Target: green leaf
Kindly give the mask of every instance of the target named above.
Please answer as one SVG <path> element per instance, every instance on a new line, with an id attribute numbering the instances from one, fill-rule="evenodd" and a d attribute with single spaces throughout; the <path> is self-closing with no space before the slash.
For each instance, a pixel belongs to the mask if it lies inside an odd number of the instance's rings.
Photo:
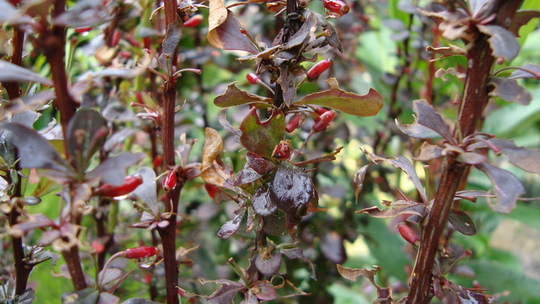
<path id="1" fill-rule="evenodd" d="M 329 90 L 313 93 L 306 96 L 294 104 L 301 104 L 299 105 L 309 104 L 318 105 L 341 111 L 345 113 L 357 116 L 373 116 L 377 114 L 383 106 L 384 102 L 382 97 L 376 90 L 372 89 L 365 95 L 361 95 L 351 92 L 347 92 L 340 89 L 337 80 L 334 78 L 330 78 L 325 82 L 330 86 Z"/>
<path id="2" fill-rule="evenodd" d="M 236 87 L 235 82 L 228 85 L 227 89 L 224 93 L 220 95 L 215 98 L 214 103 L 216 106 L 224 108 L 229 107 L 246 104 L 253 103 L 271 103 L 272 99 L 264 97 L 258 95 L 245 92 Z"/>
<path id="3" fill-rule="evenodd" d="M 285 132 L 285 116 L 282 111 L 278 110 L 274 111 L 271 117 L 262 123 L 257 114 L 257 109 L 253 108 L 245 117 L 240 126 L 242 133 L 240 140 L 243 146 L 249 151 L 257 155 L 265 157 L 271 157 L 274 149 L 283 137 Z"/>

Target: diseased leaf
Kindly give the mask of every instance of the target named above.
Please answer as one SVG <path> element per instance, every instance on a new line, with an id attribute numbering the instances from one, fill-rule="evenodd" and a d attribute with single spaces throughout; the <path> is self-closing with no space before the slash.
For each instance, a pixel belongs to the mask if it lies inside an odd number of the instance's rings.
<path id="1" fill-rule="evenodd" d="M 493 205 L 489 205 L 494 211 L 502 213 L 508 213 L 512 210 L 517 207 L 516 203 L 520 195 L 525 194 L 525 189 L 519 180 L 511 173 L 507 171 L 490 165 L 485 163 L 475 166 L 481 170 L 489 177 L 493 184 L 498 200 L 498 204 Z"/>
<path id="2" fill-rule="evenodd" d="M 361 95 L 351 92 L 347 92 L 340 89 L 337 80 L 334 78 L 330 78 L 326 81 L 330 88 L 330 89 L 320 92 L 312 93 L 294 103 L 296 104 L 303 105 L 307 104 L 318 105 L 341 111 L 345 113 L 357 116 L 373 116 L 377 114 L 384 104 L 382 96 L 378 92 L 371 88 L 366 95 Z"/>
<path id="3" fill-rule="evenodd" d="M 240 283 L 224 279 L 220 279 L 215 281 L 206 281 L 211 282 L 218 284 L 222 284 L 212 295 L 205 297 L 206 301 L 211 304 L 232 304 L 235 296 L 238 292 L 242 292 L 247 291 L 248 288 L 244 285 Z"/>
<path id="4" fill-rule="evenodd" d="M 428 131 L 431 130 L 452 144 L 456 144 L 456 142 L 452 135 L 448 126 L 443 120 L 442 118 L 426 100 L 421 99 L 413 101 L 413 110 L 417 115 L 415 123 L 408 125 L 401 125 L 396 119 L 396 123 L 399 129 L 409 136 L 417 138 L 433 138 L 433 133 Z"/>
<path id="5" fill-rule="evenodd" d="M 236 50 L 245 51 L 256 55 L 259 51 L 252 41 L 244 33 L 245 31 L 236 19 L 233 13 L 225 8 L 223 2 L 220 0 L 212 0 L 210 3 L 209 26 L 207 37 L 210 44 L 217 48 L 225 50 Z"/>
<path id="6" fill-rule="evenodd" d="M 311 179 L 302 169 L 287 162 L 282 162 L 276 172 L 270 188 L 270 200 L 288 215 L 290 214 L 301 218 L 307 211 L 307 206 L 314 196 L 314 187 L 313 182 Z"/>
<path id="7" fill-rule="evenodd" d="M 218 96 L 214 100 L 214 104 L 219 107 L 225 108 L 240 105 L 254 103 L 262 103 L 271 104 L 273 100 L 272 99 L 253 94 L 243 91 L 236 87 L 235 82 L 228 85 L 226 92 Z"/>
<path id="8" fill-rule="evenodd" d="M 92 157 L 102 146 L 109 131 L 103 118 L 96 110 L 85 108 L 76 112 L 72 119 L 70 121 L 68 126 L 67 143 L 68 149 L 70 154 L 75 160 L 74 164 L 79 173 L 83 173 L 87 168 Z"/>
<path id="9" fill-rule="evenodd" d="M 488 94 L 491 96 L 499 96 L 504 100 L 510 102 L 515 102 L 522 105 L 529 105 L 532 100 L 532 97 L 528 90 L 522 87 L 518 84 L 516 80 L 505 78 L 497 77 L 493 77 L 490 82 L 495 88 Z"/>
<path id="10" fill-rule="evenodd" d="M 449 222 L 453 225 L 455 229 L 465 235 L 471 236 L 476 234 L 476 228 L 474 223 L 472 219 L 464 212 L 460 210 L 456 210 L 452 209 L 450 213 L 448 218 Z"/>
<path id="11" fill-rule="evenodd" d="M 515 36 L 511 32 L 504 28 L 500 26 L 494 25 L 477 25 L 477 28 L 483 33 L 487 35 L 492 36 L 488 40 L 492 50 L 492 56 L 502 58 L 506 61 L 510 62 L 516 57 L 519 52 L 520 48 L 519 44 Z"/>
<path id="12" fill-rule="evenodd" d="M 233 219 L 228 221 L 224 223 L 220 229 L 217 234 L 218 237 L 223 239 L 228 238 L 236 233 L 236 232 L 239 228 L 244 215 L 246 210 L 245 208 L 240 208 L 235 211 L 235 215 Z"/>
<path id="13" fill-rule="evenodd" d="M 398 156 L 394 158 L 388 158 L 387 161 L 395 167 L 400 169 L 407 174 L 407 177 L 413 184 L 418 191 L 424 203 L 427 203 L 427 197 L 425 191 L 421 182 L 419 178 L 416 173 L 415 169 L 411 162 L 404 156 Z"/>
<path id="14" fill-rule="evenodd" d="M 523 147 L 516 146 L 512 140 L 501 139 L 497 138 L 494 138 L 489 140 L 491 142 L 496 146 L 501 149 L 502 153 L 506 155 L 511 163 L 520 168 L 528 172 L 534 173 L 540 175 L 540 151 L 536 149 L 531 149 Z"/>
<path id="15" fill-rule="evenodd" d="M 357 213 L 364 213 L 368 214 L 373 217 L 380 218 L 387 218 L 394 217 L 400 215 L 406 214 L 411 215 L 417 215 L 423 218 L 426 214 L 426 205 L 419 203 L 410 201 L 398 200 L 398 201 L 391 203 L 389 209 L 380 209 L 377 207 L 372 207 L 366 208 L 356 212 Z"/>
<path id="16" fill-rule="evenodd" d="M 68 165 L 66 161 L 62 158 L 51 144 L 36 131 L 20 124 L 14 123 L 1 123 L 0 128 L 3 129 L 8 130 L 13 133 L 12 141 L 14 146 L 16 146 L 18 150 L 18 154 L 21 160 L 19 164 L 23 168 L 29 168 L 44 169 L 56 171 L 55 177 L 59 178 L 74 177 L 75 175 L 72 167 Z"/>
<path id="17" fill-rule="evenodd" d="M 355 194 L 356 201 L 358 202 L 359 193 L 362 191 L 364 181 L 369 165 L 365 165 L 360 168 L 355 174 L 352 182 L 352 186 Z"/>
<path id="18" fill-rule="evenodd" d="M 127 152 L 123 152 L 118 155 L 109 158 L 103 162 L 94 169 L 87 174 L 86 177 L 87 180 L 100 179 L 104 183 L 115 185 L 121 185 L 124 181 L 126 174 L 127 168 L 133 165 L 141 160 L 145 157 L 145 154 L 140 152 L 135 153 Z"/>
<path id="19" fill-rule="evenodd" d="M 260 156 L 270 158 L 274 149 L 279 143 L 282 140 L 285 133 L 285 116 L 281 110 L 275 110 L 272 114 L 272 116 L 265 121 L 261 122 L 257 113 L 257 108 L 252 108 L 240 125 L 240 129 L 242 133 L 240 140 L 243 146 L 249 151 Z"/>
<path id="20" fill-rule="evenodd" d="M 267 188 L 263 187 L 258 188 L 252 197 L 252 206 L 256 214 L 263 216 L 268 216 L 274 213 L 278 208 L 270 198 L 270 192 L 269 188 Z"/>
<path id="21" fill-rule="evenodd" d="M 440 147 L 436 145 L 432 145 L 426 142 L 424 142 L 421 147 L 420 150 L 420 154 L 416 157 L 413 158 L 414 160 L 419 161 L 424 161 L 424 162 L 441 157 L 442 156 L 443 148 Z"/>
<path id="22" fill-rule="evenodd" d="M 19 66 L 3 60 L 0 60 L 0 82 L 35 82 L 40 83 L 47 86 L 52 86 L 53 84 L 51 80 L 29 70 Z"/>
<path id="23" fill-rule="evenodd" d="M 523 66 L 523 69 L 517 70 L 516 70 L 506 79 L 511 79 L 530 78 L 536 79 L 539 77 L 540 73 L 540 65 L 530 64 L 530 63 Z M 526 72 L 529 71 L 531 72 Z"/>

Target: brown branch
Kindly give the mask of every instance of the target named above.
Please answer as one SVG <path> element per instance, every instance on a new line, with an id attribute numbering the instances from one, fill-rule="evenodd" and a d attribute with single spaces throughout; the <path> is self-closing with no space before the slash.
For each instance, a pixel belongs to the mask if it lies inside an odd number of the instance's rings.
<path id="1" fill-rule="evenodd" d="M 433 267 L 439 245 L 439 240 L 447 225 L 448 216 L 452 207 L 455 194 L 459 188 L 461 180 L 466 179 L 468 174 L 467 165 L 457 162 L 456 155 L 449 155 L 446 159 L 440 183 L 436 192 L 433 206 L 426 225 L 423 229 L 421 242 L 414 269 L 411 278 L 411 289 L 408 296 L 407 303 L 421 304 L 429 303 L 432 297 L 431 287 L 433 276 Z M 459 128 L 455 133 L 460 139 L 475 132 L 481 120 L 485 108 L 489 99 L 488 85 L 494 60 L 488 40 L 489 36 L 476 32 L 477 38 L 467 52 L 468 69 L 464 87 L 464 91 L 458 118 Z M 502 25 L 509 25 L 508 21 L 512 18 L 522 1 L 499 1 L 493 7 L 494 13 L 498 13 L 497 24 Z"/>
<path id="2" fill-rule="evenodd" d="M 13 50 L 11 58 L 11 63 L 16 64 L 14 65 L 22 66 L 22 56 L 24 45 L 24 40 L 25 32 L 17 28 L 14 28 L 13 36 L 12 38 Z M 12 100 L 20 97 L 20 90 L 18 82 L 7 82 L 3 84 L 6 89 L 9 99 Z"/>

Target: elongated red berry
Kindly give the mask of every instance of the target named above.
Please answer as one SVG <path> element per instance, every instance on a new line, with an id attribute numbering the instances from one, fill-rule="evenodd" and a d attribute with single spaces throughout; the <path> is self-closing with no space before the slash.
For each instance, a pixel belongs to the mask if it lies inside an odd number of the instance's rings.
<path id="1" fill-rule="evenodd" d="M 335 111 L 328 111 L 319 116 L 319 120 L 316 121 L 311 129 L 315 132 L 321 132 L 325 130 L 335 117 L 336 113 Z"/>
<path id="2" fill-rule="evenodd" d="M 320 115 L 325 114 L 323 113 L 328 112 L 328 110 L 322 107 L 316 107 L 315 110 L 316 113 Z M 315 119 L 318 120 L 319 120 L 319 118 Z"/>
<path id="3" fill-rule="evenodd" d="M 251 84 L 257 84 L 259 80 L 260 82 L 260 77 L 253 73 L 248 73 L 246 76 L 247 81 Z"/>
<path id="4" fill-rule="evenodd" d="M 95 191 L 95 195 L 106 197 L 116 197 L 125 195 L 131 192 L 136 189 L 140 185 L 141 185 L 143 181 L 141 175 L 131 175 L 125 177 L 124 183 L 121 185 L 117 185 L 103 184 Z"/>
<path id="5" fill-rule="evenodd" d="M 115 29 L 113 33 L 112 41 L 111 42 L 111 46 L 113 46 L 113 47 L 117 45 L 118 45 L 119 42 L 121 37 L 120 35 L 120 31 L 117 29 Z"/>
<path id="6" fill-rule="evenodd" d="M 350 9 L 348 5 L 342 0 L 321 0 L 323 1 L 323 5 L 327 12 L 327 15 L 331 18 L 338 18 L 348 13 Z"/>
<path id="7" fill-rule="evenodd" d="M 148 49 L 150 49 L 152 40 L 151 39 L 150 37 L 145 37 L 141 40 L 143 40 L 143 48 Z"/>
<path id="8" fill-rule="evenodd" d="M 293 132 L 293 131 L 301 126 L 305 121 L 305 115 L 299 113 L 292 116 L 286 126 L 286 132 L 289 133 Z"/>
<path id="9" fill-rule="evenodd" d="M 157 250 L 155 247 L 147 246 L 141 246 L 133 248 L 127 249 L 123 252 L 125 252 L 124 257 L 128 259 L 139 259 L 154 256 L 157 254 Z"/>
<path id="10" fill-rule="evenodd" d="M 218 190 L 218 189 L 215 185 L 207 183 L 205 183 L 204 186 L 208 194 L 211 198 L 215 198 L 217 194 Z"/>
<path id="11" fill-rule="evenodd" d="M 416 246 L 420 244 L 420 240 L 417 234 L 413 231 L 411 227 L 409 227 L 406 223 L 402 222 L 397 227 L 400 234 L 405 240 L 411 244 Z"/>
<path id="12" fill-rule="evenodd" d="M 196 27 L 202 22 L 203 18 L 203 16 L 199 14 L 198 14 L 189 18 L 188 20 L 184 22 L 183 26 L 186 27 Z"/>
<path id="13" fill-rule="evenodd" d="M 169 191 L 175 188 L 177 184 L 177 175 L 175 169 L 167 174 L 163 182 L 163 188 L 165 191 Z"/>
<path id="14" fill-rule="evenodd" d="M 317 79 L 321 74 L 332 66 L 332 60 L 330 59 L 326 59 L 322 60 L 316 64 L 306 72 L 306 76 L 309 81 L 313 81 Z"/>

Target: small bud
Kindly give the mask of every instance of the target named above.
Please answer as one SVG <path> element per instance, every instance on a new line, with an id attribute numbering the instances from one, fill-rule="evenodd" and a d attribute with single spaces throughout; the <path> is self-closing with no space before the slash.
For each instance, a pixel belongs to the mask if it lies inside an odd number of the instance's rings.
<path id="1" fill-rule="evenodd" d="M 203 18 L 203 16 L 199 14 L 193 16 L 186 21 L 184 22 L 183 26 L 188 28 L 191 27 L 196 27 L 202 22 Z"/>
<path id="2" fill-rule="evenodd" d="M 291 117 L 289 121 L 286 126 L 286 131 L 287 133 L 291 133 L 296 129 L 297 129 L 305 122 L 306 118 L 304 114 L 298 113 Z"/>
<path id="3" fill-rule="evenodd" d="M 332 66 L 332 60 L 330 59 L 325 59 L 323 60 L 322 60 L 316 64 L 306 72 L 306 76 L 308 80 L 309 81 L 313 81 L 317 79 L 321 74 Z"/>
<path id="4" fill-rule="evenodd" d="M 125 250 L 124 257 L 128 259 L 139 259 L 154 256 L 157 254 L 157 250 L 155 247 L 145 246 L 141 246 L 137 247 L 128 249 Z"/>
<path id="5" fill-rule="evenodd" d="M 177 184 L 177 177 L 175 169 L 167 174 L 163 182 L 163 188 L 165 191 L 169 191 L 175 188 Z"/>
<path id="6" fill-rule="evenodd" d="M 411 227 L 409 227 L 406 223 L 402 222 L 397 227 L 400 234 L 406 241 L 415 246 L 419 246 L 420 240 L 417 234 L 413 231 Z"/>
<path id="7" fill-rule="evenodd" d="M 246 76 L 246 78 L 249 83 L 254 85 L 258 83 L 260 80 L 259 76 L 253 73 L 248 73 Z"/>
<path id="8" fill-rule="evenodd" d="M 316 121 L 311 129 L 315 132 L 321 132 L 325 130 L 335 117 L 336 113 L 335 111 L 328 111 L 319 116 L 319 120 Z"/>
<path id="9" fill-rule="evenodd" d="M 99 196 L 106 197 L 117 197 L 125 195 L 135 190 L 138 186 L 142 184 L 143 181 L 141 175 L 129 175 L 131 176 L 126 176 L 123 184 L 117 186 L 108 184 L 103 184 L 96 190 L 94 194 Z"/>

